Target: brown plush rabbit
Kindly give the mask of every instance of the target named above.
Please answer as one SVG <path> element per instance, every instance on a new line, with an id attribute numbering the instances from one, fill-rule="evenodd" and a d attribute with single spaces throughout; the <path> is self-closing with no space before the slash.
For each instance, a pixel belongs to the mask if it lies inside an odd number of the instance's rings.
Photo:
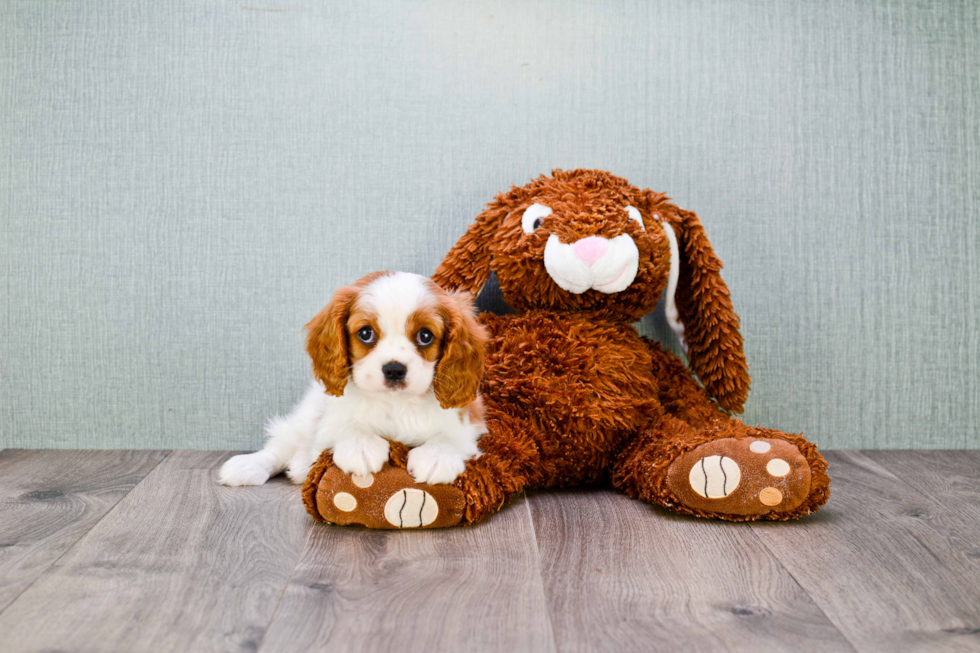
<path id="1" fill-rule="evenodd" d="M 505 299 L 518 314 L 480 316 L 491 335 L 482 387 L 488 431 L 479 442 L 483 455 L 467 463 L 466 471 L 450 486 L 419 486 L 404 470 L 404 450 L 394 447 L 391 460 L 368 488 L 355 488 L 324 454 L 311 473 L 303 495 L 315 519 L 380 528 L 473 523 L 500 509 L 512 495 L 523 489 L 605 483 L 628 494 L 684 513 L 730 520 L 787 520 L 814 512 L 828 500 L 830 479 L 816 447 L 797 435 L 747 426 L 729 414 L 741 411 L 750 385 L 738 322 L 720 274 L 721 266 L 696 215 L 670 204 L 663 194 L 632 187 L 626 180 L 599 170 L 556 171 L 496 197 L 449 253 L 432 278 L 443 287 L 478 293 L 494 271 Z M 700 386 L 682 361 L 637 333 L 631 324 L 653 309 L 665 292 L 667 319 L 678 334 Z M 332 498 L 340 491 L 357 496 L 357 509 L 340 511 Z"/>

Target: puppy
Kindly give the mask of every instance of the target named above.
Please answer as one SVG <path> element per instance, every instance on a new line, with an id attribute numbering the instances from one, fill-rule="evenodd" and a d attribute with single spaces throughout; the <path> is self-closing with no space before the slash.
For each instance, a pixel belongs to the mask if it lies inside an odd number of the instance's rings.
<path id="1" fill-rule="evenodd" d="M 486 432 L 481 401 L 477 392 L 484 365 L 486 334 L 475 318 L 471 295 L 465 292 L 447 293 L 426 277 L 402 272 L 375 272 L 336 293 L 329 305 L 307 324 L 307 346 L 316 379 L 289 415 L 271 419 L 266 428 L 268 439 L 263 451 L 232 457 L 221 468 L 219 482 L 230 486 L 257 485 L 285 470 L 293 483 L 302 483 L 321 452 L 330 448 L 335 466 L 359 478 L 378 472 L 389 458 L 389 439 L 411 446 L 406 469 L 418 483 L 437 484 L 451 483 L 463 472 L 466 461 L 479 455 L 477 440 Z"/>

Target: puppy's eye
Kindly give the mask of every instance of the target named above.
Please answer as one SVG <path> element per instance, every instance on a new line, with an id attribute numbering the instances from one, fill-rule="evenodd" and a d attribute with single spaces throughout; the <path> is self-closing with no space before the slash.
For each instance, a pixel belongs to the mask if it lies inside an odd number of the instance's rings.
<path id="1" fill-rule="evenodd" d="M 419 346 L 424 347 L 428 346 L 432 343 L 434 339 L 434 335 L 430 330 L 423 328 L 416 333 L 416 342 Z"/>
<path id="2" fill-rule="evenodd" d="M 641 215 L 638 209 L 632 206 L 628 206 L 624 208 L 628 214 L 630 219 L 636 221 L 640 226 L 640 228 L 645 230 L 643 220 Z"/>
<path id="3" fill-rule="evenodd" d="M 357 336 L 360 341 L 365 344 L 371 344 L 375 339 L 375 333 L 373 329 L 369 326 L 365 326 L 357 331 Z"/>
<path id="4" fill-rule="evenodd" d="M 535 203 L 528 207 L 525 211 L 522 217 L 522 228 L 525 233 L 532 233 L 537 229 L 541 227 L 544 218 L 552 214 L 552 209 L 543 205 Z"/>

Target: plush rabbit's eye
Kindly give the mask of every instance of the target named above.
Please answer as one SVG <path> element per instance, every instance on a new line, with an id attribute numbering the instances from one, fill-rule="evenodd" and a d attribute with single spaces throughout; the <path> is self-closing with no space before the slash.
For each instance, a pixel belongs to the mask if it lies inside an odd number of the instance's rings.
<path id="1" fill-rule="evenodd" d="M 544 218 L 552 214 L 552 209 L 543 205 L 535 203 L 528 207 L 525 211 L 522 217 L 522 228 L 525 233 L 532 233 L 542 225 Z"/>
<path id="2" fill-rule="evenodd" d="M 642 217 L 638 209 L 632 206 L 628 206 L 624 208 L 628 214 L 630 219 L 636 221 L 640 225 L 641 229 L 645 229 Z"/>
<path id="3" fill-rule="evenodd" d="M 357 331 L 357 336 L 360 341 L 365 344 L 370 344 L 374 341 L 375 337 L 375 333 L 373 329 L 369 326 L 365 326 Z"/>

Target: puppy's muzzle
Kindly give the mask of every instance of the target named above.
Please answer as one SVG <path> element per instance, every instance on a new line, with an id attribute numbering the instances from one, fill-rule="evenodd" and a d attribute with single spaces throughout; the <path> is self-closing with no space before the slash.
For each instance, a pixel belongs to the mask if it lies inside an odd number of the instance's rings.
<path id="1" fill-rule="evenodd" d="M 402 363 L 395 361 L 390 361 L 382 366 L 381 370 L 385 379 L 386 384 L 390 387 L 397 387 L 404 384 L 407 373 L 407 367 Z"/>

